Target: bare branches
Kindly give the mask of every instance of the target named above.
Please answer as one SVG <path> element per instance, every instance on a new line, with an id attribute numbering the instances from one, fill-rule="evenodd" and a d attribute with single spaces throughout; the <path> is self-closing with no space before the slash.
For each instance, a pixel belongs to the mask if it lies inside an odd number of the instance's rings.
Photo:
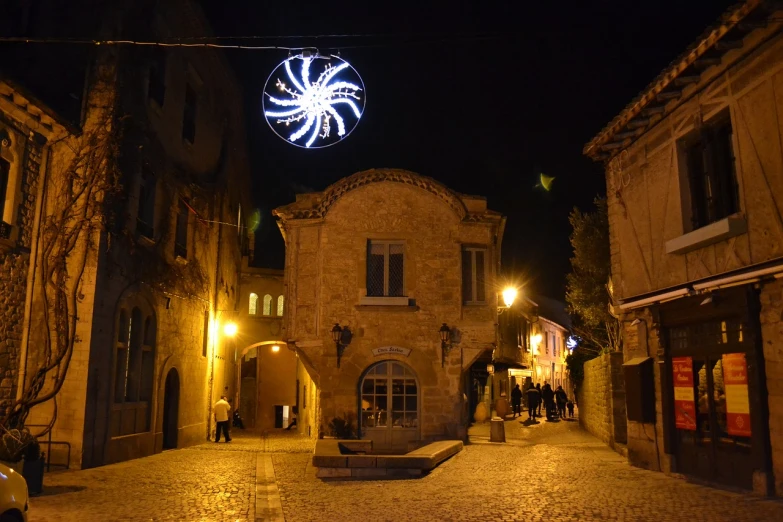
<path id="1" fill-rule="evenodd" d="M 108 195 L 117 191 L 119 186 L 119 173 L 117 165 L 119 137 L 116 131 L 114 112 L 109 110 L 93 123 L 90 130 L 77 137 L 72 136 L 57 142 L 50 147 L 53 155 L 52 167 L 45 190 L 40 230 L 40 251 L 36 278 L 40 281 L 34 312 L 40 315 L 40 345 L 36 344 L 36 353 L 29 357 L 30 368 L 19 398 L 11 406 L 9 414 L 0 420 L 0 426 L 7 429 L 22 426 L 33 407 L 56 398 L 64 383 L 78 338 L 79 307 L 82 299 L 83 281 L 89 261 L 96 255 L 95 241 L 101 231 L 105 230 L 108 216 L 104 203 Z M 57 409 L 55 400 L 52 418 L 39 436 L 46 434 L 54 425 Z"/>

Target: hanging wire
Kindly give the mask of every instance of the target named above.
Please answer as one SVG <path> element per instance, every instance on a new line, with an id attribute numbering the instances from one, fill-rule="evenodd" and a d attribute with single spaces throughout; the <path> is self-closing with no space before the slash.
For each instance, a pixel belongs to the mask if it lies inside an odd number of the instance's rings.
<path id="1" fill-rule="evenodd" d="M 251 45 L 215 43 L 217 41 L 238 40 L 321 39 L 347 39 L 351 38 L 362 39 L 396 39 L 405 38 L 405 41 L 364 44 L 342 44 L 338 46 L 320 47 L 325 50 L 405 46 L 431 44 L 489 40 L 519 37 L 521 33 L 463 34 L 452 35 L 427 33 L 429 34 L 362 34 L 280 36 L 207 36 L 175 38 L 162 41 L 144 41 L 124 39 L 120 40 L 103 40 L 87 38 L 37 37 L 0 36 L 0 43 L 55 44 L 106 46 L 132 45 L 139 46 L 232 49 L 261 51 L 270 50 L 297 51 L 318 49 L 313 46 Z"/>

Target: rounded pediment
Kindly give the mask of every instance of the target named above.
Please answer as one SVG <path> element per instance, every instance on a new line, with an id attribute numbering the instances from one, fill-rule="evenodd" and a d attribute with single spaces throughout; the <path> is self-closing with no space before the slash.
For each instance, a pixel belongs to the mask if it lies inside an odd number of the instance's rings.
<path id="1" fill-rule="evenodd" d="M 415 187 L 428 192 L 434 195 L 443 201 L 456 213 L 460 220 L 465 219 L 468 214 L 467 208 L 459 195 L 434 179 L 401 169 L 372 169 L 354 174 L 339 181 L 330 186 L 319 195 L 318 200 L 312 208 L 304 209 L 291 209 L 294 218 L 322 218 L 339 199 L 350 191 L 375 183 L 386 182 L 399 183 Z"/>

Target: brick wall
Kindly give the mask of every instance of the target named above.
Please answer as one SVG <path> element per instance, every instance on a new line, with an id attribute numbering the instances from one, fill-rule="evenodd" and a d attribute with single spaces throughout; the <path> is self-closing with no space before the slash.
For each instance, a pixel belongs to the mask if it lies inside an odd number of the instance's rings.
<path id="1" fill-rule="evenodd" d="M 626 425 L 625 396 L 622 371 L 623 354 L 619 352 L 612 352 L 598 357 L 586 363 L 584 367 L 584 379 L 578 390 L 579 423 L 591 433 L 610 445 L 614 447 L 616 443 L 623 443 L 627 442 Z"/>

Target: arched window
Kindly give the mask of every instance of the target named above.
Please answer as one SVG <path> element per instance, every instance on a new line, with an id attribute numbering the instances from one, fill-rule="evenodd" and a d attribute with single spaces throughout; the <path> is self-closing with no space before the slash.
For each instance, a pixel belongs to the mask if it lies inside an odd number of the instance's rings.
<path id="1" fill-rule="evenodd" d="M 249 314 L 252 315 L 256 315 L 257 313 L 257 307 L 258 295 L 254 293 L 250 293 L 249 300 Z"/>
<path id="2" fill-rule="evenodd" d="M 153 310 L 146 303 L 139 299 L 131 299 L 120 307 L 117 314 L 116 325 L 117 330 L 115 352 L 114 377 L 114 403 L 111 413 L 111 437 L 117 437 L 137 433 L 149 432 L 150 428 L 150 416 L 154 377 L 154 348 L 156 341 L 156 322 Z M 127 314 L 127 309 L 132 307 L 131 313 Z"/>
<path id="3" fill-rule="evenodd" d="M 266 294 L 263 299 L 263 315 L 267 316 L 271 315 L 271 307 L 272 297 L 270 294 Z"/>
<path id="4" fill-rule="evenodd" d="M 280 295 L 277 300 L 277 307 L 276 314 L 277 316 L 281 316 L 283 315 L 284 305 L 284 296 Z"/>

